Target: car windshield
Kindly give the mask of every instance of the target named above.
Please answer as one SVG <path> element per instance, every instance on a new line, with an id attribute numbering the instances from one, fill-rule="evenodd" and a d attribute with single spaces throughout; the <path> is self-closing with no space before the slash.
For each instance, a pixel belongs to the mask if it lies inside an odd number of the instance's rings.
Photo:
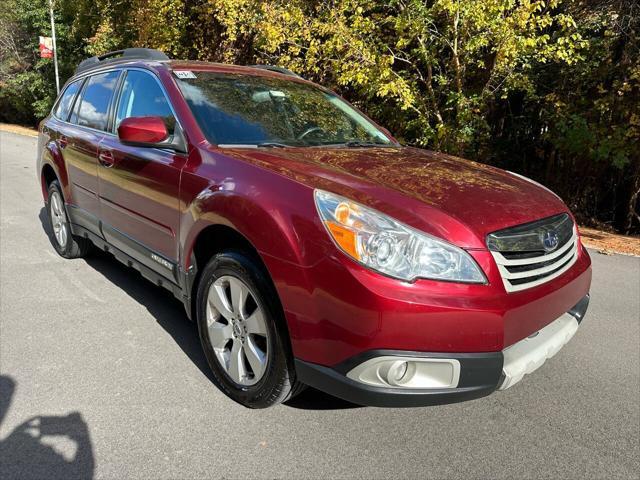
<path id="1" fill-rule="evenodd" d="M 338 145 L 357 146 L 395 145 L 387 136 L 361 114 L 337 96 L 308 84 L 279 78 L 253 75 L 228 74 L 201 72 L 176 73 L 181 77 L 178 83 L 183 94 L 201 128 L 209 141 L 220 146 L 262 146 L 266 147 Z"/>

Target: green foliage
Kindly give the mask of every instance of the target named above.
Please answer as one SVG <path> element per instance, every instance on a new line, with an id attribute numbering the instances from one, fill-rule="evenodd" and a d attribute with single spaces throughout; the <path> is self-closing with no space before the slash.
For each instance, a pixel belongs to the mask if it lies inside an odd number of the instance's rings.
<path id="1" fill-rule="evenodd" d="M 48 12 L 44 9 L 31 8 L 30 2 L 23 0 L 10 0 L 0 13 L 0 102 L 0 121 L 7 121 L 12 114 L 17 121 L 31 123 L 35 114 L 46 115 L 47 109 L 55 98 L 55 85 L 49 82 L 52 78 L 48 62 L 37 57 L 38 36 L 44 31 L 50 29 Z M 35 42 L 30 41 L 35 35 Z"/>
<path id="2" fill-rule="evenodd" d="M 393 131 L 402 141 L 445 151 L 522 172 L 556 189 L 585 222 L 610 224 L 627 231 L 640 229 L 637 206 L 640 183 L 640 61 L 638 0 L 387 0 L 324 0 L 56 0 L 61 72 L 65 80 L 81 58 L 128 46 L 156 47 L 176 57 L 238 63 L 271 63 L 284 66 L 335 89 Z M 0 61 L 0 120 L 32 123 L 45 115 L 54 97 L 51 61 L 37 59 L 37 35 L 49 34 L 47 0 L 5 0 L 9 5 L 0 14 Z"/>

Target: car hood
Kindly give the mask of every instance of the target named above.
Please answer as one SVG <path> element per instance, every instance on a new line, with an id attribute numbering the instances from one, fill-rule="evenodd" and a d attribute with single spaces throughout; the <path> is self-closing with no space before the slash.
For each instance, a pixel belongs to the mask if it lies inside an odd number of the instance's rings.
<path id="1" fill-rule="evenodd" d="M 484 240 L 487 234 L 500 229 L 553 215 L 568 210 L 560 198 L 545 188 L 503 170 L 441 153 L 409 147 L 386 147 L 382 148 L 293 148 L 268 150 L 260 149 L 237 149 L 236 152 L 247 159 L 286 174 L 315 188 L 321 188 L 344 195 L 378 209 L 408 224 L 444 238 L 466 248 L 485 248 Z"/>

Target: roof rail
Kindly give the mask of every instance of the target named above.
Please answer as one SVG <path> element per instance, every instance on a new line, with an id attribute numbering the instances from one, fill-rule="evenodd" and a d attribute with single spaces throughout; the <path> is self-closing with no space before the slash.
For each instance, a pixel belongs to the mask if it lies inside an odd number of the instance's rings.
<path id="1" fill-rule="evenodd" d="M 88 70 L 95 67 L 115 62 L 138 59 L 145 60 L 155 60 L 160 61 L 165 60 L 169 60 L 168 56 L 159 50 L 143 48 L 126 48 L 128 49 L 119 50 L 86 59 L 81 62 L 76 69 L 75 74 Z"/>
<path id="2" fill-rule="evenodd" d="M 277 66 L 260 64 L 262 65 L 250 65 L 251 67 L 261 69 L 272 71 L 291 76 L 296 76 L 294 77 L 302 78 L 301 76 L 286 68 Z"/>

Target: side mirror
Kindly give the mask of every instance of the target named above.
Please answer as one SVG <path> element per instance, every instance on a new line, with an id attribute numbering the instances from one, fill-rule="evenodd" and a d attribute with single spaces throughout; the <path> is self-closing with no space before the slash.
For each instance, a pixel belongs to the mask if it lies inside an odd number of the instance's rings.
<path id="1" fill-rule="evenodd" d="M 143 147 L 162 148 L 167 148 L 182 152 L 186 151 L 184 139 L 176 123 L 174 135 L 170 136 L 164 118 L 157 116 L 148 116 L 146 117 L 130 117 L 122 120 L 117 129 L 119 139 L 123 144 Z"/>

